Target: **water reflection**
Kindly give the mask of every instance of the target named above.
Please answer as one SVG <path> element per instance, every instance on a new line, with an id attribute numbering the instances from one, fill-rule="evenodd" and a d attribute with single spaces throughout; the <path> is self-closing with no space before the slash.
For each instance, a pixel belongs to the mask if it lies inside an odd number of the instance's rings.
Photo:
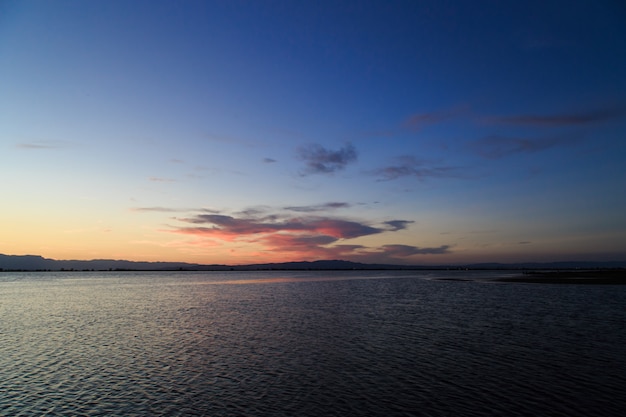
<path id="1" fill-rule="evenodd" d="M 409 273 L 349 272 L 335 274 L 310 272 L 216 273 L 153 273 L 22 276 L 0 284 L 0 415 L 273 415 L 277 416 L 362 415 L 516 415 L 619 416 L 625 408 L 626 358 L 626 293 L 622 287 L 602 287 L 502 285 L 417 279 Z"/>

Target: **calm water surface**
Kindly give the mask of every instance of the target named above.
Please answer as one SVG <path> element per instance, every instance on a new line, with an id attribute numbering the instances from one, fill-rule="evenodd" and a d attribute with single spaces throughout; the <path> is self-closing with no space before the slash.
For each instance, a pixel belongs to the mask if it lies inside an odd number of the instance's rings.
<path id="1" fill-rule="evenodd" d="M 342 272 L 160 273 L 0 273 L 0 415 L 5 416 L 152 416 L 541 416 L 622 416 L 626 406 L 626 286 L 589 286 L 440 281 L 433 278 L 468 278 L 467 273 L 383 272 Z"/>

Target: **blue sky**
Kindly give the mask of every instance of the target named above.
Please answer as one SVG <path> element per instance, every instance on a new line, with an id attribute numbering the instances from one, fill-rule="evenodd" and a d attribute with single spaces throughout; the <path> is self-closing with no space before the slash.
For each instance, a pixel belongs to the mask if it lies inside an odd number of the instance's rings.
<path id="1" fill-rule="evenodd" d="M 0 1 L 0 171 L 4 178 L 0 208 L 0 254 L 38 254 L 59 259 L 115 258 L 237 264 L 294 260 L 336 259 L 413 264 L 437 264 L 498 261 L 626 260 L 626 76 L 626 8 L 618 2 L 363 1 L 321 2 L 279 1 Z"/>

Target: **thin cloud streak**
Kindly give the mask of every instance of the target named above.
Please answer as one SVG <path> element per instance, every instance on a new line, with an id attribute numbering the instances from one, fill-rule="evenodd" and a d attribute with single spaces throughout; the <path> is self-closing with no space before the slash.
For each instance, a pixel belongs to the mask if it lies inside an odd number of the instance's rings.
<path id="1" fill-rule="evenodd" d="M 429 165 L 429 163 L 422 161 L 418 161 L 415 157 L 409 156 L 405 156 L 397 158 L 397 163 L 374 170 L 373 174 L 377 176 L 379 181 L 388 181 L 395 180 L 402 177 L 415 177 L 421 180 L 429 178 L 460 178 L 464 177 L 458 167 Z"/>
<path id="2" fill-rule="evenodd" d="M 543 138 L 522 138 L 493 135 L 474 142 L 470 145 L 475 152 L 484 157 L 490 159 L 497 159 L 515 154 L 526 153 L 535 153 L 559 146 L 571 145 L 577 141 L 578 137 L 569 137 L 559 136 Z"/>
<path id="3" fill-rule="evenodd" d="M 17 148 L 27 150 L 44 150 L 61 149 L 68 148 L 73 145 L 71 142 L 67 141 L 45 140 L 40 141 L 28 142 L 17 143 L 16 146 Z"/>
<path id="4" fill-rule="evenodd" d="M 148 177 L 149 181 L 154 182 L 166 182 L 168 183 L 177 182 L 177 180 L 169 178 L 155 177 Z"/>
<path id="5" fill-rule="evenodd" d="M 441 123 L 445 121 L 459 117 L 466 112 L 466 108 L 454 108 L 452 109 L 420 113 L 416 113 L 408 117 L 403 124 L 403 127 L 416 131 L 430 125 Z"/>
<path id="6" fill-rule="evenodd" d="M 206 213 L 216 214 L 220 211 L 204 208 L 197 209 L 181 208 L 177 208 L 157 206 L 150 207 L 134 207 L 130 208 L 130 211 L 135 212 L 154 212 L 173 213 L 177 213 L 194 211 L 198 211 Z"/>
<path id="7" fill-rule="evenodd" d="M 331 202 L 319 205 L 303 206 L 296 206 L 284 207 L 284 210 L 299 212 L 319 212 L 323 211 L 334 210 L 342 208 L 349 208 L 351 205 L 345 202 Z"/>
<path id="8" fill-rule="evenodd" d="M 160 207 L 156 206 L 154 207 L 134 207 L 130 209 L 131 211 L 136 212 L 156 212 L 169 213 L 185 211 L 187 210 L 176 209 L 174 208 Z"/>
<path id="9" fill-rule="evenodd" d="M 576 113 L 548 115 L 516 115 L 512 116 L 488 117 L 485 119 L 488 123 L 499 124 L 504 124 L 520 126 L 549 127 L 555 127 L 578 126 L 605 122 L 626 117 L 626 106 L 616 106 Z"/>

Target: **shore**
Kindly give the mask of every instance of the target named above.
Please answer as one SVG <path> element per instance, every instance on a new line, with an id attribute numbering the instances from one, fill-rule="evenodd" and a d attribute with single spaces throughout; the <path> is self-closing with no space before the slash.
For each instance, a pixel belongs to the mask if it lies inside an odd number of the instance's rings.
<path id="1" fill-rule="evenodd" d="M 501 282 L 532 283 L 551 284 L 575 284 L 598 285 L 626 285 L 626 269 L 617 269 L 613 270 L 571 270 L 549 271 L 539 271 L 527 272 L 520 276 L 516 277 L 502 278 L 495 280 Z"/>

